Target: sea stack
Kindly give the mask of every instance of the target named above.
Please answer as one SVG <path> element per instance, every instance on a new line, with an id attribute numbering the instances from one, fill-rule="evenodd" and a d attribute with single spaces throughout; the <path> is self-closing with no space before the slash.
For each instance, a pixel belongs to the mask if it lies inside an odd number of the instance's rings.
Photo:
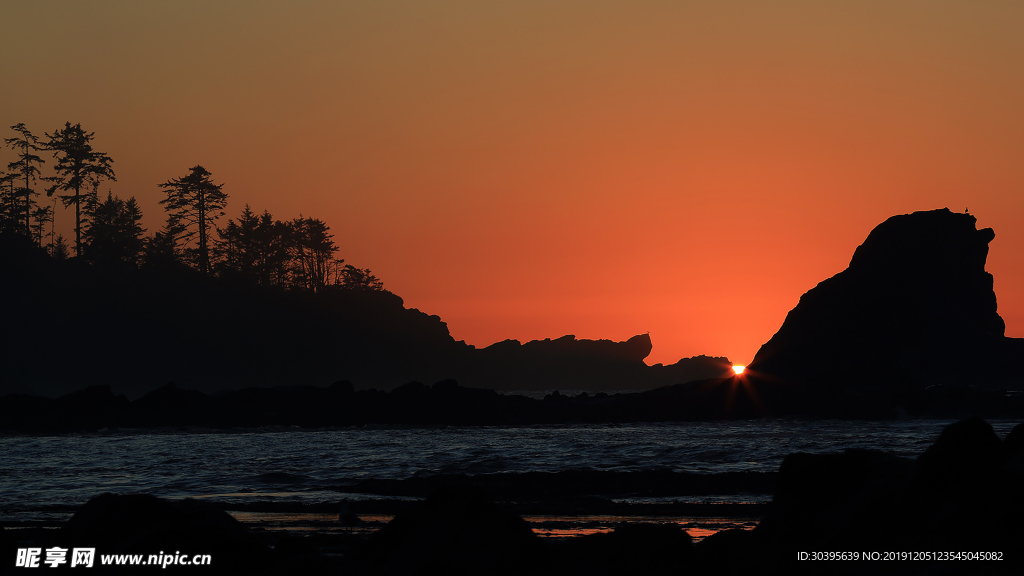
<path id="1" fill-rule="evenodd" d="M 1021 389 L 1022 378 L 1014 368 L 1024 355 L 1024 340 L 1004 337 L 1004 322 L 998 314 L 992 275 L 985 271 L 989 243 L 996 236 L 991 228 L 977 229 L 975 217 L 942 209 L 891 217 L 873 230 L 855 252 L 848 268 L 805 293 L 777 333 L 759 350 L 749 369 L 777 392 L 788 390 L 841 402 L 845 399 L 888 398 L 898 404 L 900 397 L 934 386 L 996 390 Z"/>

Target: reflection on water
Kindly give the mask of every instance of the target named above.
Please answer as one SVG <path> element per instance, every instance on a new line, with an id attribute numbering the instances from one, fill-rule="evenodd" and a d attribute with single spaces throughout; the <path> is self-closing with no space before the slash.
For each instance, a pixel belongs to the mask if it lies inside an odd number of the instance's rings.
<path id="1" fill-rule="evenodd" d="M 361 524 L 357 526 L 346 526 L 339 523 L 337 513 L 332 514 L 324 513 L 281 513 L 229 511 L 230 516 L 252 528 L 271 531 L 279 531 L 329 533 L 370 533 L 375 532 L 393 519 L 393 515 L 360 515 Z"/>
<path id="2" fill-rule="evenodd" d="M 680 525 L 694 540 L 698 541 L 722 530 L 735 528 L 749 530 L 756 526 L 757 518 L 729 518 L 602 515 L 563 516 L 529 515 L 522 517 L 537 535 L 544 538 L 567 538 L 599 533 L 607 533 L 624 524 L 647 523 Z M 231 511 L 230 515 L 251 528 L 272 531 L 367 534 L 376 532 L 393 519 L 394 515 L 359 515 L 362 524 L 355 526 L 345 526 L 339 523 L 337 514 L 315 513 L 280 513 Z"/>
<path id="3" fill-rule="evenodd" d="M 750 530 L 756 526 L 758 519 L 752 518 L 669 517 L 590 515 L 588 516 L 524 516 L 524 520 L 530 524 L 534 532 L 543 537 L 566 538 L 598 533 L 607 533 L 624 524 L 648 523 L 655 524 L 676 524 L 681 526 L 696 542 L 720 531 L 734 528 Z"/>

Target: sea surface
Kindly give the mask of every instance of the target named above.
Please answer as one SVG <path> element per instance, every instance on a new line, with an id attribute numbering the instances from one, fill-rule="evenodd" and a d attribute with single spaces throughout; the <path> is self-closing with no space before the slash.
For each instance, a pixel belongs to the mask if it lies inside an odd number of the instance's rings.
<path id="1" fill-rule="evenodd" d="M 340 494 L 337 487 L 365 478 L 405 478 L 419 474 L 458 473 L 470 474 L 538 471 L 667 469 L 690 472 L 775 471 L 786 454 L 797 452 L 828 453 L 856 447 L 881 450 L 914 457 L 934 442 L 949 420 L 916 420 L 883 422 L 758 420 L 725 422 L 501 427 L 371 427 L 326 430 L 278 429 L 235 431 L 122 431 L 61 435 L 12 435 L 0 437 L 0 521 L 27 521 L 68 517 L 73 508 L 102 493 L 148 493 L 168 498 L 199 497 L 228 502 L 262 500 L 320 503 L 367 496 Z M 989 421 L 1003 438 L 1017 421 Z"/>

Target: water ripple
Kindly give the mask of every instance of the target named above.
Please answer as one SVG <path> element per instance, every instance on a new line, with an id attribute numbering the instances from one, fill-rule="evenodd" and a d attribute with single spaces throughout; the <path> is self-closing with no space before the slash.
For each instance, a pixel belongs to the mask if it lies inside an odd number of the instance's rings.
<path id="1" fill-rule="evenodd" d="M 372 428 L 318 431 L 211 433 L 155 433 L 149 432 L 0 437 L 0 519 L 24 519 L 27 511 L 80 504 L 101 492 L 145 492 L 167 497 L 249 493 L 324 494 L 319 488 L 366 478 L 406 478 L 418 473 L 488 473 L 590 469 L 627 471 L 658 468 L 695 472 L 774 471 L 786 454 L 798 451 L 827 452 L 853 448 L 872 448 L 912 457 L 934 441 L 948 421 L 853 422 L 764 420 L 735 422 L 504 427 Z M 1016 421 L 991 421 L 998 434 L 1005 437 Z"/>

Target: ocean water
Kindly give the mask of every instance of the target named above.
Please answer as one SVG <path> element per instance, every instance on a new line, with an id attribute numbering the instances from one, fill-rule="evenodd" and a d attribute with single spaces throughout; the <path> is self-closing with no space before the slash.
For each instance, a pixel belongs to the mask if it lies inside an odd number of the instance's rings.
<path id="1" fill-rule="evenodd" d="M 147 493 L 170 498 L 195 497 L 234 501 L 270 500 L 304 502 L 337 502 L 341 496 L 337 487 L 365 478 L 406 478 L 417 474 L 460 473 L 471 474 L 582 469 L 627 471 L 659 469 L 705 473 L 776 470 L 786 454 L 794 452 L 826 453 L 851 448 L 886 450 L 902 456 L 917 456 L 953 421 L 927 420 L 877 422 L 758 420 L 733 422 L 501 427 L 365 428 L 322 430 L 260 430 L 225 432 L 118 431 L 107 433 L 36 436 L 14 435 L 0 437 L 0 520 L 17 521 L 69 515 L 70 510 L 102 492 Z M 998 434 L 1004 438 L 1017 421 L 990 421 Z"/>

